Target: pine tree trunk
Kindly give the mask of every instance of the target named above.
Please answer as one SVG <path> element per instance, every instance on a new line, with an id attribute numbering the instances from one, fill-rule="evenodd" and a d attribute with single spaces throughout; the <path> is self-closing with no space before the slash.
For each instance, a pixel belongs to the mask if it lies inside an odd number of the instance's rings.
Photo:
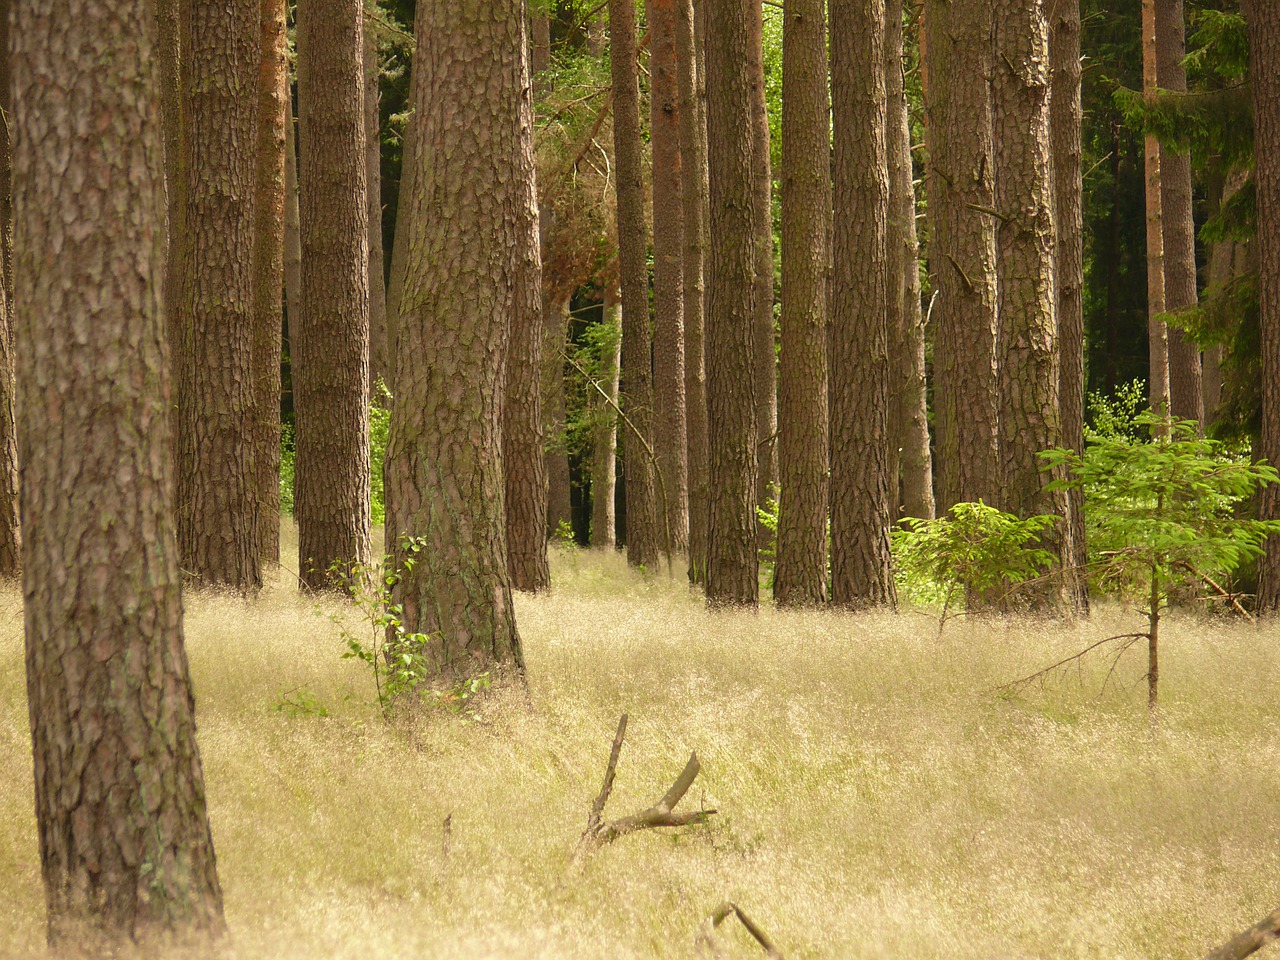
<path id="1" fill-rule="evenodd" d="M 301 242 L 297 172 L 296 120 L 294 116 L 291 84 L 286 84 L 285 202 L 284 239 L 284 279 L 287 325 L 290 327 L 297 322 L 301 314 Z"/>
<path id="2" fill-rule="evenodd" d="M 1059 404 L 1063 446 L 1082 454 L 1084 450 L 1084 404 L 1085 380 L 1083 297 L 1083 228 L 1081 42 L 1080 0 L 1056 0 L 1052 7 L 1050 48 L 1052 76 L 1051 126 L 1056 237 L 1056 300 L 1060 370 Z M 1078 608 L 1088 610 L 1087 546 L 1084 519 L 1084 492 L 1077 488 L 1068 492 L 1068 527 L 1072 553 L 1069 580 Z"/>
<path id="3" fill-rule="evenodd" d="M 854 608 L 894 603 L 895 599 L 888 534 L 891 523 L 889 457 L 888 281 L 886 235 L 889 190 L 886 140 L 886 100 L 884 62 L 884 4 L 878 0 L 835 0 L 831 4 L 831 64 L 834 141 L 833 184 L 834 208 L 832 298 L 830 346 L 831 538 L 832 603 Z"/>
<path id="4" fill-rule="evenodd" d="M 1237 259 L 1241 257 L 1243 245 L 1228 237 L 1211 245 L 1207 273 L 1207 287 L 1214 296 L 1224 295 L 1237 273 Z M 1219 417 L 1223 383 L 1223 349 L 1221 344 L 1215 344 L 1204 350 L 1203 369 L 1203 381 L 1206 427 L 1211 427 Z M 1250 173 L 1242 169 L 1232 169 L 1222 178 L 1221 193 L 1211 197 L 1212 205 L 1210 216 L 1216 216 L 1222 208 L 1243 186 Z"/>
<path id="5" fill-rule="evenodd" d="M 187 209 L 186 128 L 182 66 L 182 37 L 190 8 L 186 0 L 152 0 L 156 29 L 156 57 L 158 66 L 163 126 L 164 163 L 166 192 L 166 251 L 164 293 L 166 334 L 170 346 L 171 368 L 174 372 L 171 414 L 175 421 L 170 434 L 175 463 L 178 455 L 177 450 L 179 397 L 183 385 L 181 372 L 187 365 L 184 351 L 187 345 L 182 325 L 187 312 L 182 308 L 186 270 L 183 264 L 186 248 L 185 222 Z"/>
<path id="6" fill-rule="evenodd" d="M 192 0 L 182 39 L 187 194 L 183 267 L 186 272 L 178 324 L 183 346 L 179 352 L 178 535 L 184 571 L 201 583 L 255 593 L 261 586 L 258 485 L 255 457 L 257 426 L 253 350 L 253 260 L 255 212 L 257 97 L 260 55 L 260 0 Z"/>
<path id="7" fill-rule="evenodd" d="M 622 428 L 622 446 L 625 475 L 625 536 L 628 564 L 655 569 L 659 558 L 659 509 L 656 499 L 656 481 L 645 447 L 651 435 L 653 401 L 644 202 L 644 175 L 640 127 L 635 18 L 632 0 L 609 0 L 611 74 L 614 98 L 614 147 L 616 168 L 617 230 L 623 324 L 621 386 L 621 405 L 630 425 Z"/>
<path id="8" fill-rule="evenodd" d="M 677 58 L 677 0 L 647 0 L 650 29 L 650 138 L 653 176 L 654 342 L 654 446 L 666 493 L 666 521 L 672 536 L 671 550 L 684 554 L 688 548 L 687 430 L 685 376 L 684 210 L 680 104 Z"/>
<path id="9" fill-rule="evenodd" d="M 299 541 L 299 568 L 301 580 L 312 589 L 331 585 L 331 567 L 367 564 L 371 554 L 369 370 L 368 223 L 364 86 L 363 0 L 333 0 L 322 5 L 302 4 L 298 24 L 298 85 L 300 124 L 301 313 L 290 334 L 296 424 L 295 507 Z"/>
<path id="10" fill-rule="evenodd" d="M 829 224 L 831 206 L 830 121 L 824 0 L 793 0 L 783 22 L 782 298 L 779 433 L 780 486 L 774 594 L 777 605 L 793 607 L 821 604 L 827 599 L 828 416 L 827 375 L 827 280 L 830 247 Z"/>
<path id="11" fill-rule="evenodd" d="M 386 316 L 388 359 L 386 370 L 387 385 L 394 394 L 398 357 L 397 337 L 402 309 L 408 258 L 409 239 L 412 234 L 412 225 L 410 221 L 410 204 L 397 202 L 387 291 Z M 412 114 L 406 123 L 402 151 L 401 177 L 397 196 L 406 198 L 413 195 L 417 162 L 415 153 L 417 124 Z"/>
<path id="12" fill-rule="evenodd" d="M 388 356 L 381 178 L 381 136 L 380 87 L 381 73 L 376 33 L 366 20 L 365 29 L 363 69 L 366 149 L 365 159 L 368 218 L 369 361 L 369 381 L 371 390 L 380 379 L 387 383 Z"/>
<path id="13" fill-rule="evenodd" d="M 617 431 L 618 427 L 616 414 L 611 404 L 592 391 L 591 397 L 596 416 L 593 432 L 592 476 L 592 508 L 591 547 L 612 549 L 615 544 L 615 496 Z M 600 378 L 602 387 L 613 402 L 617 403 L 621 338 L 619 292 L 615 283 L 609 283 L 605 290 L 603 322 L 613 330 L 612 347 L 601 357 Z"/>
<path id="14" fill-rule="evenodd" d="M 1257 253 L 1259 284 L 1262 403 L 1262 422 L 1259 445 L 1260 456 L 1271 464 L 1280 463 L 1280 7 L 1269 0 L 1244 0 L 1243 7 L 1248 23 L 1250 66 L 1255 128 L 1255 182 L 1257 193 Z M 1265 556 L 1259 561 L 1258 611 L 1273 617 L 1280 609 L 1280 536 L 1268 539 Z M 1280 484 L 1263 487 L 1261 519 L 1280 520 Z"/>
<path id="15" fill-rule="evenodd" d="M 889 327 L 893 377 L 891 399 L 891 466 L 889 470 L 892 514 L 931 520 L 934 516 L 933 476 L 928 419 L 924 319 L 921 298 L 918 239 L 910 122 L 903 72 L 904 42 L 901 0 L 890 0 L 886 5 L 885 55 L 887 118 L 886 140 L 889 158 L 889 209 L 887 243 L 889 270 Z"/>
<path id="16" fill-rule="evenodd" d="M 12 578 L 20 572 L 20 542 L 18 508 L 18 467 L 14 404 L 15 387 L 14 366 L 14 304 L 12 194 L 12 140 L 11 123 L 7 120 L 0 128 L 0 578 Z M 8 0 L 0 0 L 0 108 L 5 118 L 12 118 Z"/>
<path id="17" fill-rule="evenodd" d="M 12 178 L 12 137 L 10 127 L 6 124 L 0 131 L 0 261 L 3 271 L 3 283 L 6 301 L 12 305 L 14 290 L 13 263 Z M 6 118 L 12 115 L 10 55 L 10 0 L 0 0 L 0 110 Z"/>
<path id="18" fill-rule="evenodd" d="M 405 628 L 432 636 L 427 652 L 434 670 L 447 676 L 489 669 L 523 671 L 523 653 L 515 620 L 507 558 L 502 442 L 503 367 L 510 340 L 513 307 L 528 272 L 522 262 L 536 219 L 525 9 L 523 3 L 499 4 L 492 0 L 418 0 L 414 34 L 423 39 L 416 51 L 412 100 L 415 113 L 413 191 L 402 199 L 410 231 L 404 302 L 396 341 L 397 367 L 388 456 L 389 520 L 397 569 L 411 556 L 417 561 L 394 587 L 393 600 L 403 606 Z M 416 538 L 420 552 L 401 539 Z"/>
<path id="19" fill-rule="evenodd" d="M 1166 308 L 1165 287 L 1165 262 L 1162 205 L 1162 151 L 1154 134 L 1148 134 L 1144 139 L 1146 224 L 1149 361 L 1149 402 L 1153 410 L 1167 415 L 1170 410 L 1170 346 L 1169 333 L 1163 317 Z M 1158 86 L 1157 53 L 1156 0 L 1142 0 L 1143 62 L 1143 88 L 1148 97 L 1153 97 Z"/>
<path id="20" fill-rule="evenodd" d="M 180 570 L 173 513 L 173 466 L 170 455 L 169 372 L 162 305 L 165 203 L 160 100 L 148 6 L 122 0 L 66 0 L 58 4 L 17 0 L 13 20 L 15 264 L 23 475 L 24 581 L 27 690 L 33 742 L 36 814 L 50 941 L 88 956 L 153 951 L 167 934 L 203 936 L 223 930 L 222 907 L 208 818 L 183 636 Z"/>
<path id="21" fill-rule="evenodd" d="M 710 490 L 706 595 L 711 606 L 758 604 L 757 502 L 757 396 L 759 366 L 755 363 L 759 321 L 753 288 L 759 261 L 759 234 L 756 219 L 760 212 L 753 84 L 758 83 L 753 50 L 760 45 L 754 21 L 760 16 L 756 0 L 726 0 L 708 6 L 706 55 L 710 224 L 710 253 L 707 283 L 706 358 Z"/>
<path id="22" fill-rule="evenodd" d="M 937 295 L 934 347 L 935 409 L 938 459 L 937 510 L 942 514 L 956 503 L 982 499 L 993 505 L 999 498 L 996 327 L 995 221 L 982 211 L 994 208 L 993 147 L 989 78 L 992 71 L 992 11 L 986 0 L 926 0 L 926 40 L 929 65 L 927 134 L 929 146 L 928 199 L 933 235 L 930 263 Z"/>
<path id="23" fill-rule="evenodd" d="M 1161 195 L 1164 256 L 1164 286 L 1165 310 L 1173 315 L 1198 307 L 1195 237 L 1190 153 L 1164 147 L 1161 160 Z M 1204 408 L 1200 349 L 1181 329 L 1174 327 L 1168 331 L 1171 409 L 1175 418 L 1195 420 L 1203 426 Z M 1187 86 L 1186 71 L 1182 64 L 1186 51 L 1183 0 L 1156 0 L 1157 74 L 1162 89 L 1185 92 Z"/>
<path id="24" fill-rule="evenodd" d="M 262 562 L 276 564 L 280 559 L 280 510 L 279 487 L 282 320 L 281 314 L 284 273 L 285 164 L 288 82 L 286 56 L 286 16 L 284 0 L 261 0 L 261 36 L 258 99 L 256 206 L 253 289 L 254 295 L 253 357 L 257 430 L 255 456 Z"/>
<path id="25" fill-rule="evenodd" d="M 547 478 L 547 495 L 546 534 L 554 536 L 563 524 L 572 524 L 571 477 L 565 433 L 566 423 L 565 370 L 566 366 L 564 355 L 567 343 L 571 293 L 559 291 L 550 303 L 544 298 L 544 358 L 542 378 L 544 437 L 544 456 Z"/>

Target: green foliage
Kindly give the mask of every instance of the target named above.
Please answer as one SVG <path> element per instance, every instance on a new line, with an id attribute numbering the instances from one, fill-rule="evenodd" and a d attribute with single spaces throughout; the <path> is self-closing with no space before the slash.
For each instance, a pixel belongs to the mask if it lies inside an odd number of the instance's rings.
<path id="1" fill-rule="evenodd" d="M 386 449 L 389 438 L 391 395 L 385 383 L 379 378 L 373 389 L 373 397 L 370 412 L 371 515 L 373 524 L 383 524 L 385 520 L 384 470 Z"/>
<path id="2" fill-rule="evenodd" d="M 307 716 L 328 717 L 329 712 L 312 691 L 300 688 L 295 688 L 291 690 L 281 690 L 275 703 L 271 706 L 271 710 L 290 718 L 295 718 Z"/>
<path id="3" fill-rule="evenodd" d="M 1146 435 L 1136 423 L 1137 418 L 1148 406 L 1146 384 L 1140 380 L 1134 380 L 1118 387 L 1113 396 L 1107 396 L 1099 392 L 1094 392 L 1089 395 L 1087 406 L 1086 429 L 1093 436 L 1138 440 L 1145 439 Z"/>
<path id="4" fill-rule="evenodd" d="M 293 424 L 283 423 L 281 431 L 281 446 L 279 480 L 279 494 L 281 511 L 291 518 L 294 514 L 294 489 L 296 446 Z"/>
<path id="5" fill-rule="evenodd" d="M 774 488 L 763 506 L 758 506 L 756 510 L 757 520 L 760 525 L 769 531 L 768 541 L 758 547 L 759 565 L 768 585 L 772 588 L 775 573 L 776 563 L 778 521 L 779 514 L 778 490 Z"/>

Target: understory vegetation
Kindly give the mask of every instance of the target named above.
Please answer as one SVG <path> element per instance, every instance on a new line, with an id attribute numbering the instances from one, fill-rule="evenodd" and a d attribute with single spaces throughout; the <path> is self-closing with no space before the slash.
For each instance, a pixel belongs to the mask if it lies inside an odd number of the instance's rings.
<path id="1" fill-rule="evenodd" d="M 698 925 L 725 899 L 739 903 L 790 958 L 1197 957 L 1275 906 L 1274 852 L 1280 845 L 1280 707 L 1280 631 L 1178 610 L 1167 614 L 1161 723 L 1148 722 L 1142 656 L 1123 660 L 1104 689 L 1108 660 L 1086 661 L 1011 695 L 997 688 L 1132 622 L 1133 611 L 1107 605 L 1076 626 L 1008 619 L 956 620 L 939 637 L 936 618 L 907 609 L 898 614 L 777 613 L 710 614 L 681 580 L 628 572 L 620 555 L 557 550 L 551 595 L 517 599 L 529 670 L 528 691 L 493 689 L 476 698 L 472 715 L 434 709 L 385 721 L 366 667 L 342 656 L 341 604 L 298 596 L 287 571 L 257 604 L 199 592 L 188 595 L 187 629 L 211 816 L 230 927 L 229 957 L 692 957 Z M 45 928 L 32 798 L 19 593 L 0 594 L 0 775 L 11 788 L 0 792 L 0 956 L 42 956 Z M 662 795 L 695 749 L 703 767 L 681 809 L 716 808 L 708 824 L 671 831 L 646 830 L 574 858 L 623 711 L 630 721 L 609 809 L 614 817 L 642 809 Z M 723 939 L 731 957 L 761 955 L 742 928 L 725 925 Z"/>

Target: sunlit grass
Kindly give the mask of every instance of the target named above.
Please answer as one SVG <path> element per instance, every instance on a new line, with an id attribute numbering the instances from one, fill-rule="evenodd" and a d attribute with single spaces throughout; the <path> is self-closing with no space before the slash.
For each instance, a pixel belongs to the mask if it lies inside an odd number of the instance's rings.
<path id="1" fill-rule="evenodd" d="M 1280 703 L 1280 631 L 1172 616 L 1164 636 L 1160 725 L 1147 722 L 1142 655 L 1135 649 L 1102 695 L 1105 657 L 1007 701 L 994 688 L 1141 620 L 1116 608 L 1069 629 L 1035 622 L 951 623 L 942 637 L 923 615 L 708 614 L 681 580 L 639 577 L 616 556 L 558 554 L 552 595 L 518 601 L 529 669 L 528 696 L 512 690 L 487 698 L 476 724 L 441 714 L 388 726 L 372 704 L 372 682 L 357 663 L 342 660 L 337 630 L 283 575 L 258 604 L 201 595 L 188 599 L 188 639 L 215 839 L 235 957 L 691 957 L 700 920 L 723 899 L 738 900 L 791 958 L 1194 957 L 1280 904 Z M 34 828 L 18 595 L 0 594 L 0 953 L 28 957 L 41 949 L 44 918 Z M 658 800 L 695 748 L 704 768 L 684 804 L 720 810 L 710 827 L 630 836 L 570 864 L 599 784 L 619 712 L 632 718 L 609 814 L 619 817 Z M 284 692 L 309 692 L 331 715 L 291 717 L 272 709 Z M 725 927 L 731 956 L 762 955 L 740 930 Z M 442 820 L 452 813 L 452 852 L 442 850 Z"/>

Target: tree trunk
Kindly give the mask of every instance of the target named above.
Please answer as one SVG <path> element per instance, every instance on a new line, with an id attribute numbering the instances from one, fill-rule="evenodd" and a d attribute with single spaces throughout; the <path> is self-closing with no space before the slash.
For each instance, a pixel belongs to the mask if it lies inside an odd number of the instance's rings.
<path id="1" fill-rule="evenodd" d="M 935 415 L 939 464 L 937 490 L 939 514 L 958 502 L 984 500 L 992 505 L 999 499 L 996 341 L 995 221 L 982 211 L 994 208 L 993 145 L 989 80 L 992 70 L 992 11 L 986 0 L 926 0 L 926 37 L 929 65 L 928 99 L 929 207 L 933 231 L 930 262 L 938 297 L 934 349 Z"/>
<path id="2" fill-rule="evenodd" d="M 14 290 L 13 263 L 12 178 L 12 137 L 9 125 L 5 124 L 0 131 L 0 264 L 2 268 L 5 299 L 12 306 Z M 0 109 L 5 117 L 12 117 L 10 54 L 10 0 L 0 0 Z"/>
<path id="3" fill-rule="evenodd" d="M 1038 453 L 1061 445 L 1054 244 L 1053 164 L 1050 155 L 1050 74 L 1048 17 L 1040 0 L 996 0 L 996 52 L 993 91 L 995 142 L 998 287 L 999 291 L 1001 408 L 999 441 L 1003 483 L 1002 509 L 1023 518 L 1047 513 L 1062 518 L 1062 525 L 1046 534 L 1041 544 L 1058 558 L 1064 569 L 1072 562 L 1065 491 L 1047 489 L 1054 476 L 1043 469 Z M 1065 599 L 1061 572 L 1031 599 L 1037 605 L 1059 606 Z"/>
<path id="4" fill-rule="evenodd" d="M 1225 295 L 1236 273 L 1237 261 L 1243 245 L 1227 237 L 1213 244 L 1210 250 L 1207 272 L 1207 287 L 1213 297 Z M 1206 427 L 1212 426 L 1218 418 L 1222 399 L 1223 377 L 1223 348 L 1221 344 L 1215 344 L 1204 351 L 1203 380 Z M 1250 174 L 1244 169 L 1232 169 L 1222 178 L 1221 193 L 1211 197 L 1212 205 L 1211 216 L 1216 216 L 1222 208 L 1243 186 Z"/>
<path id="5" fill-rule="evenodd" d="M 1189 152 L 1163 148 L 1161 159 L 1161 195 L 1164 256 L 1164 288 L 1165 310 L 1172 314 L 1193 310 L 1198 306 L 1195 237 L 1193 209 L 1191 159 Z M 1203 426 L 1204 412 L 1200 350 L 1184 331 L 1174 326 L 1168 333 L 1171 410 L 1175 418 L 1195 420 Z M 1156 0 L 1157 76 L 1162 89 L 1185 92 L 1187 87 L 1186 71 L 1182 64 L 1186 51 L 1183 0 Z"/>
<path id="6" fill-rule="evenodd" d="M 934 518 L 933 478 L 928 419 L 924 318 L 921 297 L 916 209 L 909 110 L 904 86 L 902 1 L 890 0 L 886 5 L 886 30 L 885 53 L 887 119 L 886 139 L 889 158 L 889 212 L 887 230 L 890 355 L 892 359 L 890 503 L 894 519 L 901 515 L 923 519 Z"/>
<path id="7" fill-rule="evenodd" d="M 175 419 L 170 434 L 175 464 L 178 456 L 177 439 L 181 431 L 177 420 L 182 386 L 182 372 L 186 367 L 186 336 L 182 326 L 189 313 L 182 308 L 186 272 L 182 258 L 187 254 L 185 226 L 187 208 L 186 131 L 182 66 L 182 37 L 191 5 L 184 0 L 152 0 L 156 29 L 156 57 L 159 75 L 163 128 L 164 165 L 166 193 L 166 254 L 163 293 L 165 309 L 164 318 L 173 374 L 173 396 L 171 400 L 171 416 Z"/>
<path id="8" fill-rule="evenodd" d="M 830 248 L 829 227 L 831 206 L 830 121 L 824 0 L 793 0 L 784 20 L 783 49 L 782 301 L 779 430 L 780 485 L 774 594 L 777 605 L 793 607 L 822 604 L 827 599 L 828 413 L 827 378 L 827 278 Z"/>
<path id="9" fill-rule="evenodd" d="M 1280 463 L 1280 7 L 1269 0 L 1245 0 L 1243 7 L 1248 23 L 1251 79 L 1255 130 L 1255 182 L 1257 193 L 1257 255 L 1259 279 L 1262 404 L 1262 422 L 1259 445 L 1261 455 L 1268 463 Z M 1258 611 L 1273 616 L 1280 610 L 1280 537 L 1269 537 L 1265 555 L 1259 563 Z M 1261 519 L 1280 520 L 1280 485 L 1271 484 L 1262 489 Z"/>
<path id="10" fill-rule="evenodd" d="M 689 533 L 689 582 L 705 583 L 708 513 L 708 447 L 705 366 L 706 261 L 708 188 L 704 65 L 701 55 L 704 50 L 701 9 L 706 0 L 698 0 L 697 11 L 692 0 L 678 0 L 677 55 L 679 73 L 681 144 L 684 197 L 684 281 L 685 383 Z"/>
<path id="11" fill-rule="evenodd" d="M 282 320 L 281 314 L 284 271 L 285 167 L 288 80 L 286 58 L 286 16 L 284 0 L 261 0 L 261 36 L 258 99 L 256 206 L 253 288 L 254 292 L 253 353 L 257 432 L 255 453 L 261 560 L 275 565 L 280 559 L 280 512 L 279 487 Z"/>
<path id="12" fill-rule="evenodd" d="M 12 145 L 11 124 L 7 120 L 0 128 L 0 578 L 16 577 L 20 568 L 20 543 L 18 509 L 18 468 L 14 405 L 14 286 L 12 232 Z M 11 107 L 9 25 L 9 0 L 0 0 L 0 106 L 6 119 L 13 116 Z"/>
<path id="13" fill-rule="evenodd" d="M 884 4 L 878 0 L 834 0 L 831 5 L 831 64 L 834 141 L 833 186 L 835 225 L 832 237 L 832 305 L 830 347 L 831 520 L 832 601 L 839 606 L 857 608 L 895 602 L 888 533 L 891 524 L 888 423 L 890 391 L 887 319 L 888 308 L 886 230 L 889 191 L 886 140 L 886 101 L 884 59 Z"/>
<path id="14" fill-rule="evenodd" d="M 647 0 L 650 30 L 650 137 L 653 175 L 654 345 L 654 446 L 666 493 L 666 523 L 672 534 L 671 550 L 684 553 L 688 547 L 687 435 L 685 376 L 684 285 L 683 267 L 684 217 L 680 103 L 677 58 L 677 0 Z"/>
<path id="15" fill-rule="evenodd" d="M 632 0 L 609 0 L 611 74 L 614 98 L 614 145 L 616 169 L 617 231 L 623 325 L 621 383 L 621 405 L 631 425 L 623 430 L 622 445 L 625 476 L 625 538 L 628 564 L 655 569 L 659 556 L 658 511 L 655 494 L 655 479 L 645 448 L 650 436 L 653 404 L 644 199 L 644 180 L 639 110 L 635 16 Z"/>
<path id="16" fill-rule="evenodd" d="M 397 201 L 397 205 L 387 290 L 386 319 L 388 350 L 388 363 L 385 371 L 389 388 L 394 394 L 399 352 L 397 337 L 401 316 L 412 225 L 410 221 L 410 204 Z M 417 162 L 415 151 L 418 127 L 412 112 L 406 124 L 402 150 L 402 165 L 398 196 L 405 198 L 412 196 L 415 186 Z"/>
<path id="17" fill-rule="evenodd" d="M 1056 237 L 1056 300 L 1060 370 L 1059 403 L 1063 445 L 1081 455 L 1084 450 L 1084 405 L 1085 383 L 1083 301 L 1083 200 L 1080 0 L 1055 0 L 1052 10 L 1050 49 L 1052 75 L 1051 126 Z M 1084 491 L 1076 487 L 1068 492 L 1068 528 L 1072 553 L 1070 560 L 1072 568 L 1067 579 L 1081 611 L 1088 609 L 1087 547 L 1084 519 Z"/>
<path id="18" fill-rule="evenodd" d="M 592 509 L 591 542 L 592 547 L 613 549 L 615 542 L 615 496 L 617 432 L 618 424 L 616 414 L 610 403 L 593 391 L 591 398 L 597 414 L 593 431 L 592 477 Z M 613 334 L 609 347 L 601 357 L 600 377 L 601 385 L 613 403 L 617 403 L 621 338 L 619 292 L 615 283 L 609 283 L 605 290 L 603 322 L 611 328 Z"/>
<path id="19" fill-rule="evenodd" d="M 431 636 L 426 652 L 436 672 L 448 676 L 495 669 L 523 671 L 523 653 L 515 620 L 507 558 L 502 449 L 502 371 L 510 337 L 513 307 L 528 271 L 522 262 L 536 219 L 525 4 L 500 4 L 492 0 L 418 0 L 414 35 L 424 39 L 416 51 L 412 100 L 416 119 L 413 191 L 404 201 L 411 231 L 403 308 L 396 340 L 397 367 L 388 456 L 388 483 L 394 492 L 388 524 L 398 570 L 410 556 L 418 561 L 393 588 L 394 601 L 403 606 L 405 628 Z"/>
<path id="20" fill-rule="evenodd" d="M 1165 291 L 1164 240 L 1162 222 L 1162 151 L 1154 134 L 1148 134 L 1144 139 L 1146 224 L 1149 357 L 1149 402 L 1153 410 L 1167 416 L 1170 410 L 1170 374 L 1169 333 L 1163 317 L 1166 302 Z M 1153 97 L 1158 87 L 1157 56 L 1156 0 L 1142 0 L 1143 60 L 1143 89 L 1148 98 Z"/>
<path id="21" fill-rule="evenodd" d="M 366 146 L 365 160 L 367 201 L 368 249 L 369 351 L 369 381 L 371 390 L 380 379 L 387 383 L 388 351 L 386 313 L 386 294 L 383 237 L 381 177 L 381 136 L 380 85 L 381 73 L 376 32 L 365 21 L 363 73 L 364 111 Z"/>
<path id="22" fill-rule="evenodd" d="M 24 586 L 27 688 L 33 745 L 36 812 L 50 941 L 92 956 L 153 949 L 169 934 L 202 936 L 223 930 L 221 897 L 207 813 L 183 635 L 180 568 L 175 533 L 163 291 L 165 204 L 160 102 L 149 8 L 137 2 L 18 0 L 13 21 L 17 349 L 20 366 L 18 408 L 23 446 Z"/>
<path id="23" fill-rule="evenodd" d="M 760 258 L 756 218 L 760 211 L 753 86 L 759 79 L 754 66 L 759 44 L 754 22 L 759 16 L 757 0 L 727 0 L 709 5 L 706 37 L 709 194 L 711 213 L 706 325 L 706 358 L 710 487 L 706 595 L 710 605 L 758 605 L 758 563 L 756 523 L 758 434 L 756 421 L 759 366 L 755 362 L 759 321 L 753 290 Z"/>
<path id="24" fill-rule="evenodd" d="M 185 274 L 180 317 L 179 420 L 178 533 L 183 569 L 199 582 L 255 594 L 261 584 L 258 485 L 255 457 L 257 426 L 253 350 L 253 260 L 255 212 L 257 97 L 260 56 L 260 0 L 192 0 L 182 39 L 187 195 L 183 265 Z"/>
<path id="25" fill-rule="evenodd" d="M 553 536 L 561 529 L 561 524 L 571 524 L 571 474 L 566 443 L 565 351 L 567 343 L 571 293 L 559 291 L 552 302 L 544 301 L 544 358 L 542 378 L 544 437 L 544 456 L 547 478 L 547 493 L 546 534 Z"/>
<path id="26" fill-rule="evenodd" d="M 301 313 L 301 244 L 297 168 L 296 124 L 294 115 L 291 85 L 286 84 L 285 202 L 284 239 L 284 277 L 286 314 L 289 327 L 297 323 Z"/>

